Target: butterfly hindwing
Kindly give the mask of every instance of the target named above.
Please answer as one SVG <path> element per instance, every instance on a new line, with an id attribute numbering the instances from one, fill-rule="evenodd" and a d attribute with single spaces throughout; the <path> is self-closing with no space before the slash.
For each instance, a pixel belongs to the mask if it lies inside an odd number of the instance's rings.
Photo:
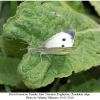
<path id="1" fill-rule="evenodd" d="M 41 54 L 55 54 L 60 55 L 67 54 L 75 50 L 77 48 L 75 47 L 61 47 L 49 48 L 45 48 L 39 47 L 38 49 L 40 50 Z"/>

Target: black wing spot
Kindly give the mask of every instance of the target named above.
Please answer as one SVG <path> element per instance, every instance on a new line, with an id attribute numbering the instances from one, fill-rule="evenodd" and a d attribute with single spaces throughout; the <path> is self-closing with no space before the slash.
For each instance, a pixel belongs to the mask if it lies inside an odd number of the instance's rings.
<path id="1" fill-rule="evenodd" d="M 65 37 L 64 39 L 63 37 L 62 41 L 66 41 Z"/>
<path id="2" fill-rule="evenodd" d="M 65 47 L 63 44 L 62 47 Z"/>

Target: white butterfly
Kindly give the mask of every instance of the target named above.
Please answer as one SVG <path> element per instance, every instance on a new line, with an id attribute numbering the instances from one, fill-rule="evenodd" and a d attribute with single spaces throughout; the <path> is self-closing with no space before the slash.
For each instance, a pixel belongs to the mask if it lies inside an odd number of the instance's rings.
<path id="1" fill-rule="evenodd" d="M 59 33 L 58 33 L 55 35 L 46 40 L 43 44 L 44 45 L 42 45 L 38 47 L 37 48 L 38 51 L 42 54 L 55 54 L 60 55 L 67 54 L 76 49 L 75 47 L 72 47 L 74 42 L 75 33 L 75 29 L 70 29 L 63 31 Z"/>

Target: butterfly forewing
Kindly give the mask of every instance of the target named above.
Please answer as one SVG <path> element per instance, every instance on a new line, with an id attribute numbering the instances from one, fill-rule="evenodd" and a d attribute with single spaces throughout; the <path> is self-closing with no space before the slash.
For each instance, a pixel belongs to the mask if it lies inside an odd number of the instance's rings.
<path id="1" fill-rule="evenodd" d="M 44 44 L 42 46 L 47 48 L 60 47 L 72 47 L 72 46 L 74 42 L 75 30 L 69 31 L 70 30 L 67 30 L 63 31 L 57 34 L 46 40 Z"/>

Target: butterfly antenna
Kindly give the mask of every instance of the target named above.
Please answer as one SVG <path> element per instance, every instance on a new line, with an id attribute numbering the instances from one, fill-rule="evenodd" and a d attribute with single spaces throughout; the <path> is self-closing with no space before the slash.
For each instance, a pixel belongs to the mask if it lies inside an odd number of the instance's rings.
<path id="1" fill-rule="evenodd" d="M 29 43 L 21 41 L 20 43 L 26 44 L 30 44 Z"/>
<path id="2" fill-rule="evenodd" d="M 29 50 L 30 48 L 30 46 L 29 46 L 26 48 L 21 49 L 23 48 L 19 49 L 21 50 Z"/>
<path id="3" fill-rule="evenodd" d="M 42 56 L 41 55 L 43 54 L 40 54 L 41 62 L 41 66 L 42 64 Z"/>
<path id="4" fill-rule="evenodd" d="M 28 50 L 28 46 L 27 48 L 22 48 L 24 49 L 20 48 L 20 50 Z"/>
<path id="5" fill-rule="evenodd" d="M 28 48 L 22 48 L 24 49 L 21 48 L 20 50 L 35 50 L 37 48 L 30 48 L 30 46 L 26 47 Z M 37 52 L 38 52 L 38 51 L 37 50 Z"/>
<path id="6" fill-rule="evenodd" d="M 27 48 L 22 48 L 24 49 L 21 48 L 20 50 L 27 50 Z"/>

